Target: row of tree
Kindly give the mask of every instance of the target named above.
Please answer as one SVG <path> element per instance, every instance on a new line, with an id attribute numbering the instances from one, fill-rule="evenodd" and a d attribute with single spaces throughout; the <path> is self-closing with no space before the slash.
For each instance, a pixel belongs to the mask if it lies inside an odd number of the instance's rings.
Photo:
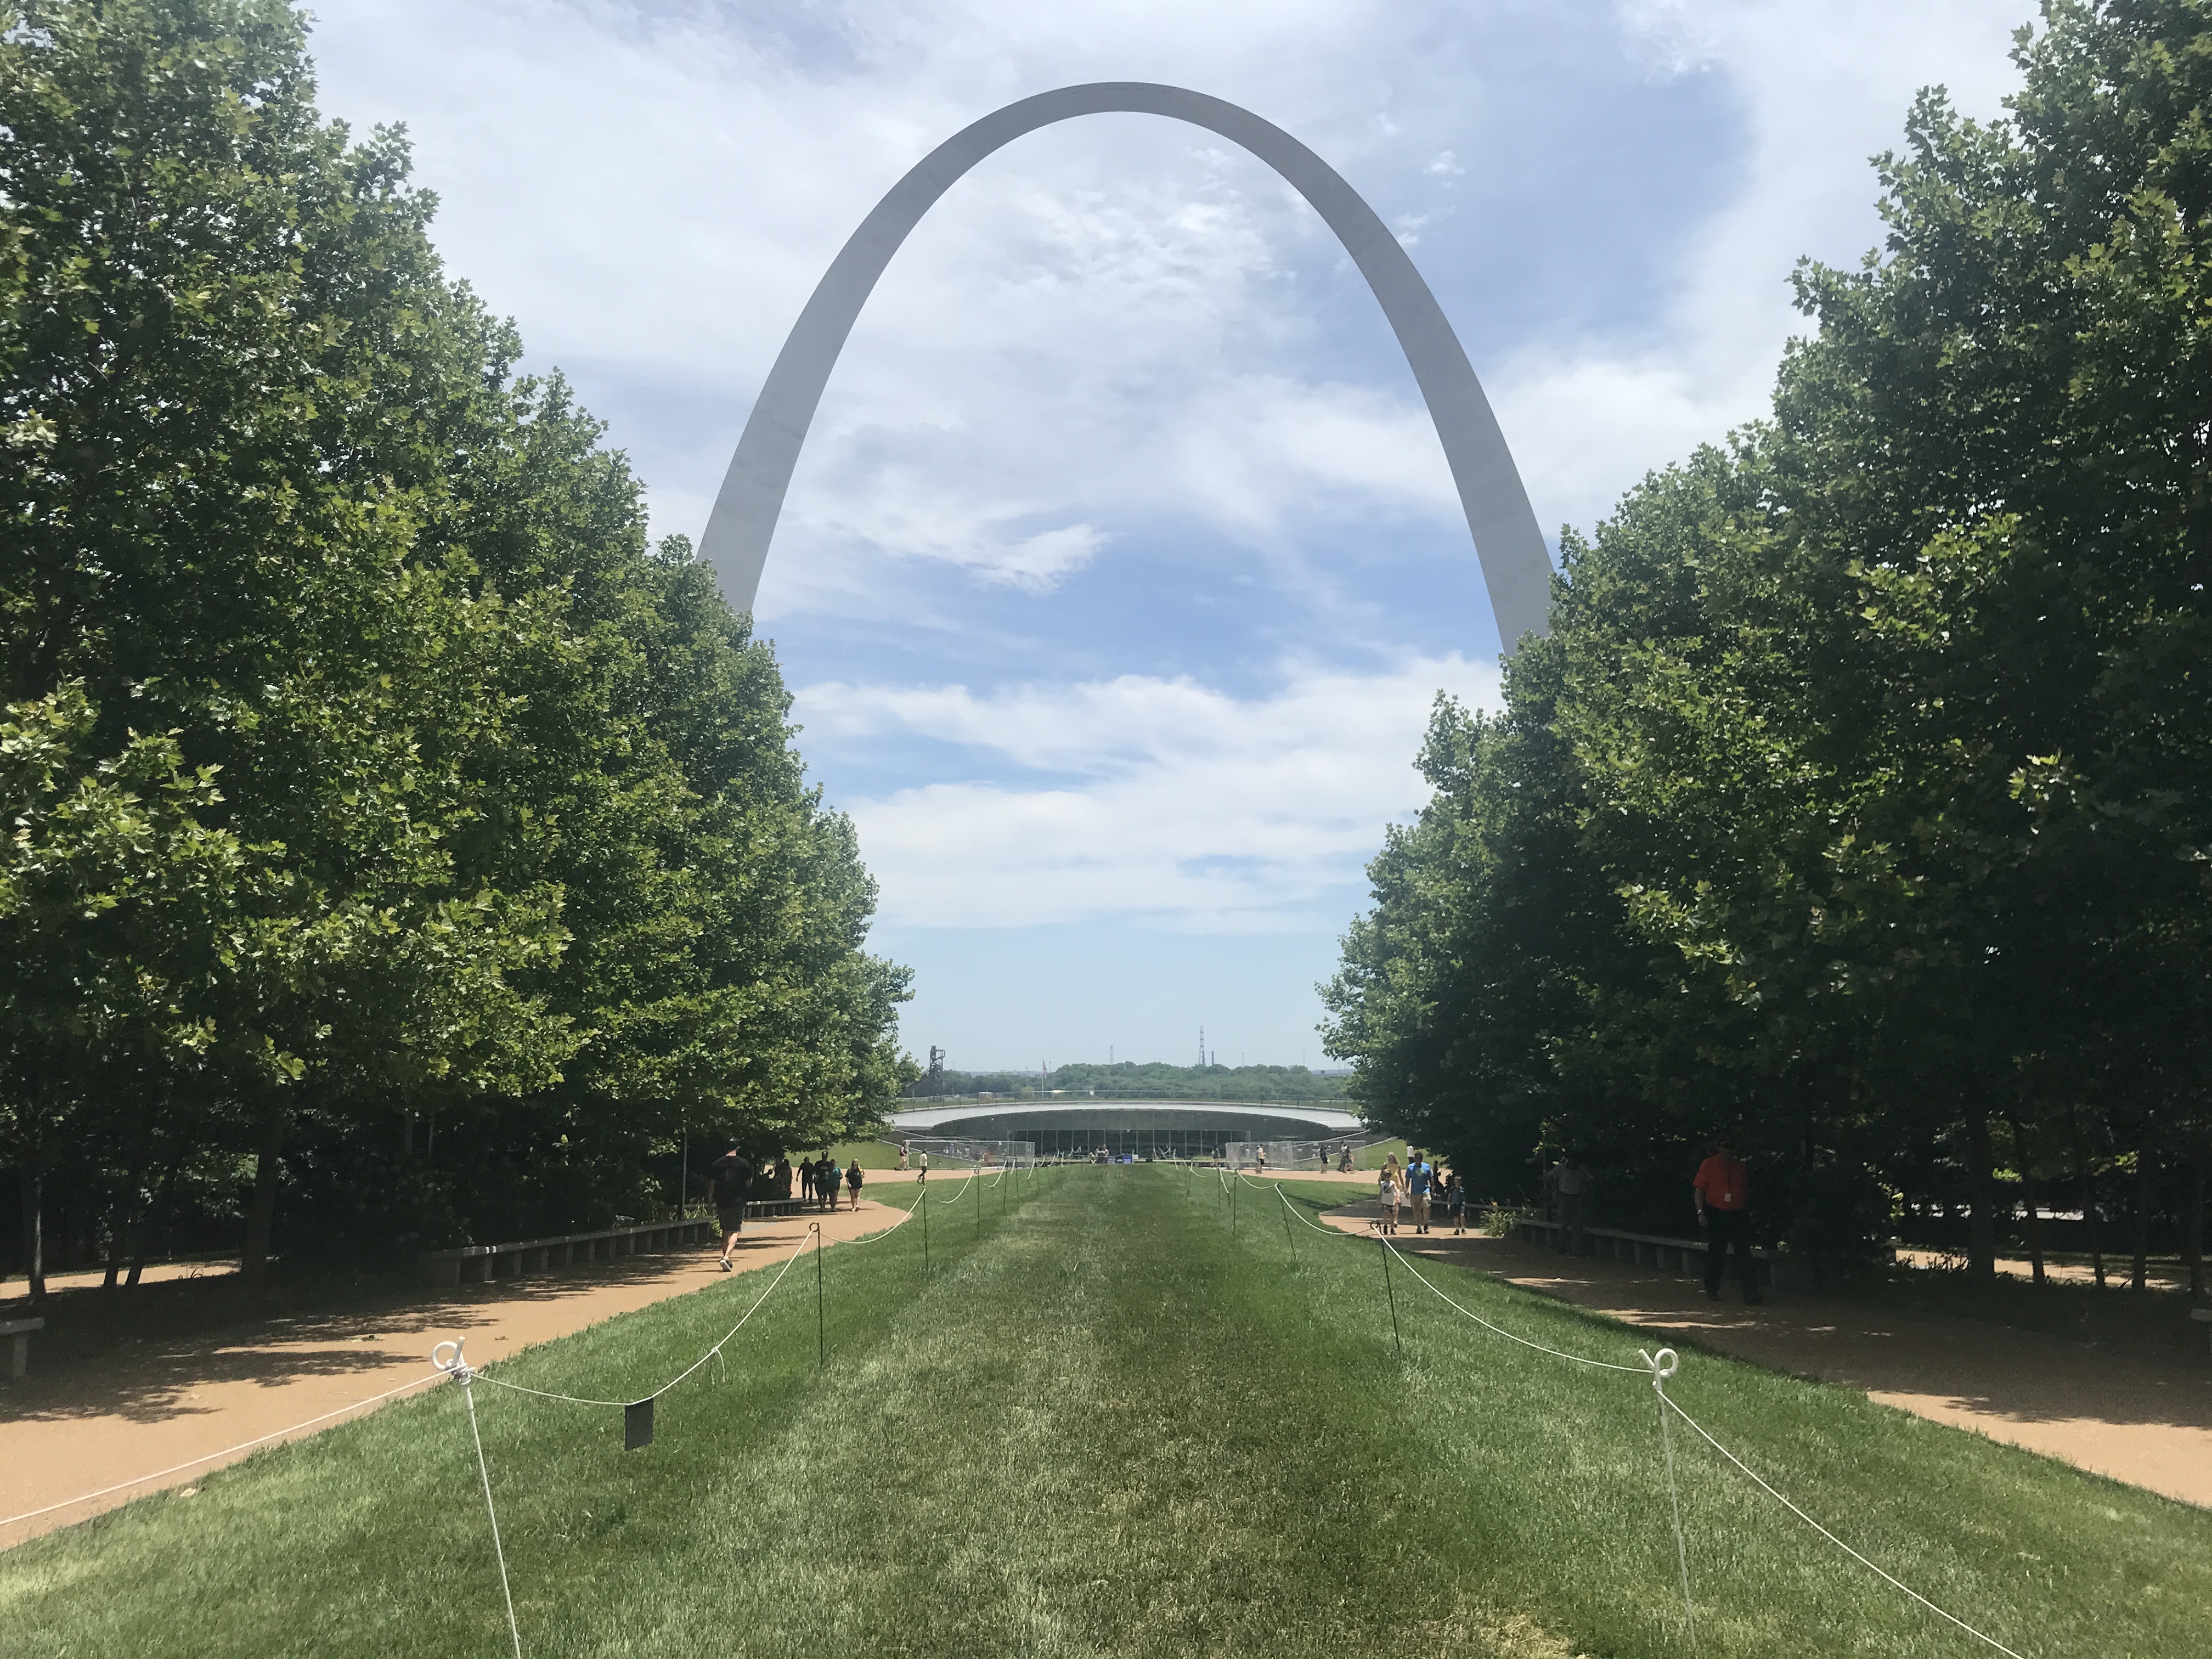
<path id="1" fill-rule="evenodd" d="M 518 337 L 439 265 L 399 133 L 356 140 L 316 112 L 301 18 L 278 0 L 42 0 L 0 13 L 0 1160 L 21 1182 L 20 1272 L 60 1255 L 133 1264 L 155 1237 L 245 1240 L 252 1268 L 272 1244 L 437 1242 L 602 1220 L 649 1201 L 686 1128 L 768 1146 L 823 1143 L 872 1118 L 914 1073 L 893 1042 L 905 974 L 864 951 L 874 894 L 848 824 L 805 784 L 776 664 L 679 537 L 649 548 L 637 483 L 558 379 L 517 378 Z"/>
<path id="2" fill-rule="evenodd" d="M 1434 799 L 1373 862 L 1374 908 L 1350 932 L 1329 998 L 1331 1051 L 1358 1062 L 1353 1092 L 1372 1115 L 1526 1191 L 1539 1158 L 1571 1148 L 1601 1168 L 1615 1217 L 1683 1231 L 1688 1173 L 1706 1135 L 1731 1130 L 1755 1164 L 1765 1227 L 1824 1261 L 1846 1262 L 1898 1231 L 1955 1240 L 1984 1273 L 2002 1243 L 2049 1243 L 2048 1210 L 2082 1212 L 2066 1241 L 2146 1252 L 2179 1247 L 2198 1274 L 2212 1134 L 2212 9 L 2203 0 L 2050 0 L 2043 28 L 2017 39 L 2024 85 L 2002 122 L 1964 120 L 1933 90 L 1913 106 L 1905 153 L 1880 161 L 1887 246 L 1855 270 L 1801 265 L 1796 293 L 1818 331 L 1787 350 L 1770 418 L 1644 482 L 1589 540 L 1567 535 L 1550 637 L 1522 647 L 1494 718 L 1440 703 L 1420 762 Z"/>

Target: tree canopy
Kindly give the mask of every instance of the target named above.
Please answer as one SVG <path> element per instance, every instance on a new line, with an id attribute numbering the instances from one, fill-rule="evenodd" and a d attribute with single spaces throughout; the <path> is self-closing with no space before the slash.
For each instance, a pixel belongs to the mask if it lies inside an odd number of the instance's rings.
<path id="1" fill-rule="evenodd" d="M 316 112 L 302 16 L 277 0 L 55 0 L 0 10 L 0 781 L 10 828 L 0 856 L 0 1160 L 21 1176 L 26 1263 L 36 1269 L 43 1218 L 115 1260 L 160 1224 L 247 1214 L 250 1261 L 266 1250 L 287 1201 L 312 1201 L 321 1239 L 407 1243 L 588 1222 L 672 1194 L 661 1168 L 684 1131 L 773 1145 L 825 1141 L 869 1121 L 914 1073 L 894 1043 L 907 973 L 865 951 L 874 896 L 848 823 L 806 784 L 775 659 L 678 537 L 649 546 L 637 481 L 558 377 L 518 376 L 519 337 L 439 264 L 401 131 L 354 135 Z"/>
<path id="2" fill-rule="evenodd" d="M 2062 1188 L 2071 1207 L 2131 1218 L 2136 1279 L 2153 1226 L 2173 1224 L 2195 1259 L 2212 1140 L 2212 9 L 2201 0 L 2054 0 L 2014 47 L 2025 84 L 1998 122 L 1967 120 L 1930 89 L 1911 109 L 1904 151 L 1879 159 L 1887 243 L 1855 270 L 1801 264 L 1796 292 L 1817 329 L 1787 350 L 1770 417 L 1644 481 L 1589 540 L 1566 533 L 1550 637 L 1522 648 L 1494 718 L 1440 703 L 1421 759 L 1434 798 L 1373 863 L 1374 908 L 1351 929 L 1330 1000 L 1332 1052 L 1357 1060 L 1354 1096 L 1391 1124 L 1461 1148 L 1505 1185 L 1525 1180 L 1536 1156 L 1571 1146 L 1610 1170 L 1607 1200 L 1622 1218 L 1682 1220 L 1689 1155 L 1714 1130 L 1732 1131 L 1766 1170 L 1766 1223 L 1818 1257 L 1849 1259 L 1911 1214 L 1963 1218 L 1972 1265 L 1990 1269 L 2001 1218 Z"/>

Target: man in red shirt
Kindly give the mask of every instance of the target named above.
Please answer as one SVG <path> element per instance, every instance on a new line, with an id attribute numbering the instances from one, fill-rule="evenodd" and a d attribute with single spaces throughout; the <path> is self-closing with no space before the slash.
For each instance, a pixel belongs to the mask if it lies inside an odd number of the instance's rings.
<path id="1" fill-rule="evenodd" d="M 1692 1183 L 1700 1224 L 1708 1233 L 1705 1277 L 1708 1300 L 1718 1301 L 1727 1254 L 1732 1245 L 1735 1253 L 1739 1279 L 1747 1304 L 1761 1301 L 1752 1258 L 1747 1214 L 1747 1168 L 1733 1152 L 1729 1138 L 1723 1136 L 1713 1140 L 1711 1154 L 1699 1166 Z"/>

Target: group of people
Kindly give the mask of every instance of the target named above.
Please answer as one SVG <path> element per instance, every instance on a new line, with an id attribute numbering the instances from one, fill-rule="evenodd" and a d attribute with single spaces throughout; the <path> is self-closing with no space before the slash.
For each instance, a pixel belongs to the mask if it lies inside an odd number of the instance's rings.
<path id="1" fill-rule="evenodd" d="M 1419 1149 L 1409 1149 L 1407 1161 L 1401 1169 L 1395 1153 L 1389 1158 L 1377 1176 L 1377 1196 L 1382 1207 L 1382 1231 L 1392 1235 L 1398 1231 L 1403 1214 L 1410 1209 L 1413 1231 L 1419 1235 L 1431 1232 L 1433 1210 L 1440 1206 L 1456 1234 L 1465 1232 L 1467 1201 L 1464 1184 L 1458 1170 L 1438 1170 Z"/>
<path id="2" fill-rule="evenodd" d="M 759 1195 L 786 1202 L 792 1198 L 794 1169 L 781 1154 L 766 1172 L 765 1194 L 756 1193 L 755 1187 L 761 1172 L 739 1148 L 733 1146 L 708 1168 L 706 1181 L 708 1200 L 715 1210 L 723 1242 L 720 1262 L 722 1272 L 733 1272 L 732 1255 L 741 1236 L 748 1201 Z M 841 1186 L 849 1194 L 848 1206 L 857 1210 L 866 1175 L 857 1157 L 842 1171 L 834 1158 L 825 1152 L 819 1159 L 804 1159 L 796 1170 L 803 1205 L 834 1211 Z"/>
<path id="3" fill-rule="evenodd" d="M 825 1152 L 818 1162 L 803 1159 L 798 1170 L 801 1188 L 802 1202 L 820 1208 L 835 1211 L 841 1184 L 849 1194 L 848 1207 L 857 1209 L 865 1180 L 864 1170 L 856 1157 L 842 1172 L 833 1158 Z M 788 1196 L 788 1184 L 787 1180 L 784 1195 Z"/>

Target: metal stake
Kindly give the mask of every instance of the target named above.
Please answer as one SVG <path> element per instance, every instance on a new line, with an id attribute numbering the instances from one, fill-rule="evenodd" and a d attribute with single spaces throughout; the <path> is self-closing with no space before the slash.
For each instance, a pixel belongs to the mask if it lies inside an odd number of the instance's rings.
<path id="1" fill-rule="evenodd" d="M 817 1337 L 819 1365 L 826 1370 L 826 1331 L 823 1310 L 823 1237 L 821 1223 L 817 1222 L 811 1224 L 817 1239 Z"/>
<path id="2" fill-rule="evenodd" d="M 1389 1297 L 1393 1326 L 1394 1341 L 1399 1354 L 1402 1358 L 1402 1346 L 1395 1302 L 1395 1291 L 1389 1267 L 1390 1246 L 1382 1234 L 1376 1234 L 1383 1255 L 1383 1268 L 1386 1283 L 1386 1294 Z"/>

